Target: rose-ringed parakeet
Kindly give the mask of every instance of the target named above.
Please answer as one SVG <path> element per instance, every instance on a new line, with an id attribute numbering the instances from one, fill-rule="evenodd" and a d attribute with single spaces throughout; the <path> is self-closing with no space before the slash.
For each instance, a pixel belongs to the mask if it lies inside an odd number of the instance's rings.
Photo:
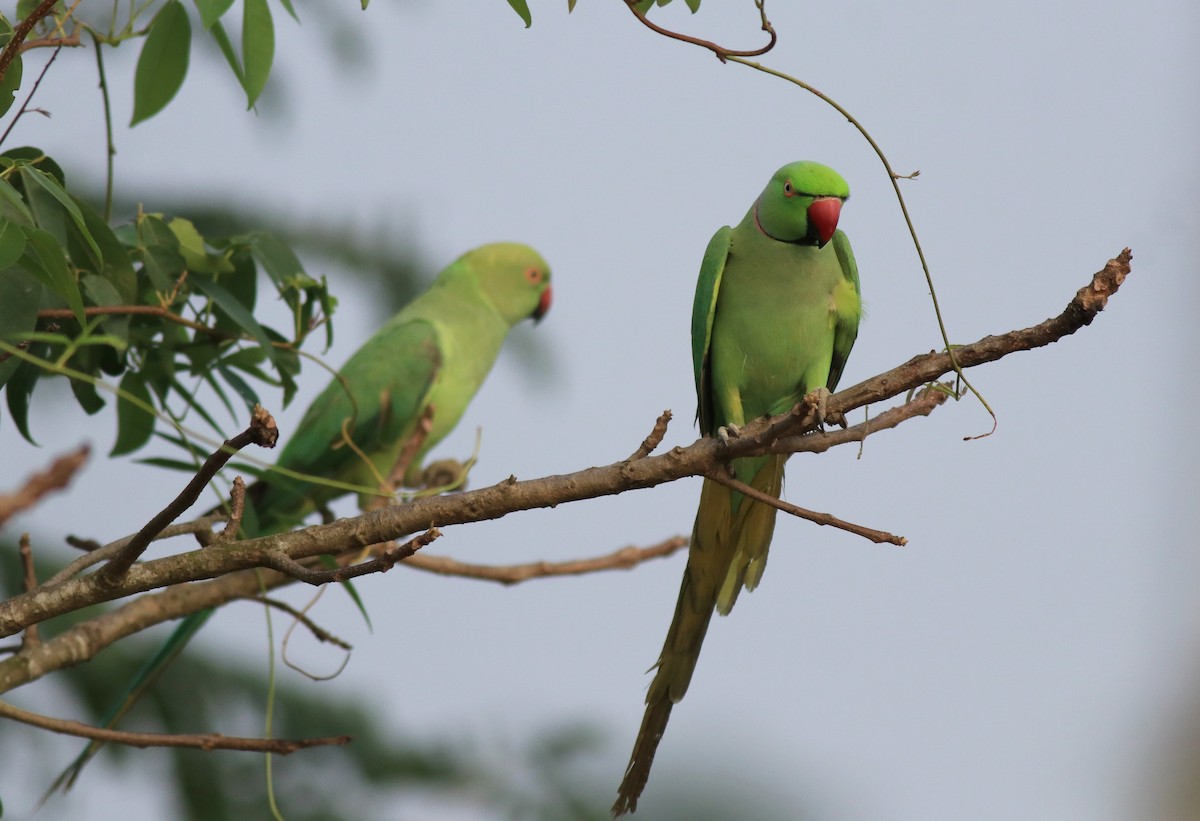
<path id="1" fill-rule="evenodd" d="M 784 413 L 817 388 L 835 389 L 857 335 L 861 309 L 858 272 L 847 236 L 836 228 L 842 206 L 849 194 L 847 182 L 831 168 L 811 162 L 795 162 L 778 169 L 737 227 L 722 227 L 710 241 L 701 265 L 692 314 L 692 346 L 701 433 L 724 436 L 758 417 Z M 613 811 L 615 817 L 635 810 L 673 704 L 682 699 L 689 685 L 713 610 L 728 615 L 742 587 L 753 590 L 761 580 L 774 527 L 776 509 L 705 479 L 675 613 L 646 698 L 647 707 Z M 737 479 L 776 498 L 781 492 L 786 455 L 771 455 L 733 460 L 732 469 Z"/>
<path id="2" fill-rule="evenodd" d="M 375 488 L 388 476 L 421 420 L 428 417 L 430 428 L 411 463 L 405 485 L 415 486 L 424 456 L 454 428 L 490 370 L 510 329 L 526 318 L 541 320 L 551 305 L 550 270 L 543 258 L 529 246 L 513 243 L 494 243 L 469 251 L 443 270 L 429 288 L 385 324 L 353 355 L 309 408 L 276 463 L 287 470 Z M 299 523 L 306 515 L 346 492 L 273 473 L 249 489 L 241 539 L 279 532 Z M 206 609 L 185 618 L 160 650 L 144 664 L 104 724 L 111 727 L 214 612 Z M 98 745 L 94 742 L 64 775 L 68 786 Z"/>

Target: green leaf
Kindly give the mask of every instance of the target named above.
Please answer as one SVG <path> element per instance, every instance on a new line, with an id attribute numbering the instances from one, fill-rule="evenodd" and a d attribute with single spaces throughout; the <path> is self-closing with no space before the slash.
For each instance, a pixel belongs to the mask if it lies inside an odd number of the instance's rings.
<path id="1" fill-rule="evenodd" d="M 31 395 L 36 384 L 42 373 L 42 369 L 33 363 L 22 361 L 6 385 L 7 406 L 15 424 L 22 437 L 32 444 L 37 445 L 36 441 L 31 437 L 28 426 L 28 414 Z M 35 343 L 30 346 L 29 354 L 44 359 L 50 347 L 43 343 Z"/>
<path id="2" fill-rule="evenodd" d="M 179 242 L 179 248 L 189 271 L 214 274 L 225 274 L 234 272 L 234 265 L 224 256 L 212 253 L 206 245 L 204 239 L 191 221 L 178 217 L 171 220 L 168 226 Z"/>
<path id="3" fill-rule="evenodd" d="M 200 14 L 202 25 L 206 30 L 211 28 L 228 10 L 232 6 L 233 0 L 192 0 Z"/>
<path id="4" fill-rule="evenodd" d="M 44 288 L 35 278 L 17 267 L 0 271 L 0 339 L 11 345 L 19 345 L 35 327 L 39 304 Z M 0 362 L 0 386 L 4 385 L 24 360 L 11 355 Z"/>
<path id="5" fill-rule="evenodd" d="M 103 258 L 103 275 L 114 287 L 121 300 L 111 304 L 134 304 L 137 300 L 137 277 L 128 253 L 113 231 L 93 208 L 83 200 L 72 198 L 83 217 L 85 225 L 101 251 Z"/>
<path id="6" fill-rule="evenodd" d="M 40 228 L 25 228 L 27 247 L 21 258 L 22 267 L 27 271 L 37 276 L 53 291 L 63 298 L 74 313 L 81 326 L 84 324 L 83 304 L 78 284 L 74 276 L 67 266 L 63 249 L 52 235 Z"/>
<path id="7" fill-rule="evenodd" d="M 94 305 L 105 307 L 119 306 L 126 303 L 111 281 L 98 275 L 85 275 L 80 279 L 84 292 Z M 127 315 L 117 315 L 102 316 L 100 324 L 106 332 L 120 339 L 127 344 L 129 328 L 131 317 Z"/>
<path id="8" fill-rule="evenodd" d="M 109 455 L 113 456 L 122 455 L 137 450 L 146 444 L 153 435 L 156 417 L 125 396 L 120 395 L 117 407 L 117 421 L 118 427 L 116 441 Z M 153 408 L 153 399 L 144 377 L 140 372 L 130 371 L 122 378 L 119 387 L 122 394 L 128 394 L 148 406 Z"/>
<path id="9" fill-rule="evenodd" d="M 134 110 L 130 126 L 135 125 L 153 116 L 163 109 L 177 93 L 187 73 L 191 40 L 191 30 L 186 11 L 178 0 L 170 0 L 154 18 L 137 63 L 134 86 Z"/>
<path id="10" fill-rule="evenodd" d="M 4 115 L 12 106 L 15 101 L 15 94 L 20 87 L 23 71 L 22 58 L 18 55 L 13 59 L 0 83 L 0 116 Z M 9 21 L 2 15 L 0 15 L 0 46 L 6 45 L 11 38 L 13 28 Z"/>
<path id="11" fill-rule="evenodd" d="M 210 32 L 234 74 L 239 84 L 244 88 L 245 84 L 244 72 L 239 59 L 223 26 L 218 22 L 211 27 Z"/>
<path id="12" fill-rule="evenodd" d="M 138 244 L 142 249 L 142 263 L 152 285 L 159 292 L 170 293 L 185 267 L 183 257 L 178 253 L 179 245 L 178 239 L 162 220 L 152 215 L 143 215 L 137 225 Z"/>
<path id="13" fill-rule="evenodd" d="M 293 19 L 298 23 L 300 22 L 293 6 L 292 0 L 280 0 L 281 4 Z"/>
<path id="14" fill-rule="evenodd" d="M 241 397 L 246 404 L 248 409 L 252 409 L 257 404 L 261 404 L 257 394 L 250 385 L 237 374 L 233 369 L 223 365 L 218 365 L 217 369 L 225 380 Z"/>
<path id="15" fill-rule="evenodd" d="M 256 338 L 268 357 L 275 361 L 275 352 L 268 334 L 251 313 L 236 297 L 209 277 L 197 275 L 188 280 L 200 291 L 209 297 L 213 302 L 230 316 L 244 330 Z"/>
<path id="16" fill-rule="evenodd" d="M 263 267 L 266 272 L 279 289 L 286 290 L 302 285 L 301 280 L 312 281 L 305 272 L 298 258 L 290 248 L 272 235 L 265 232 L 255 232 L 240 238 L 249 244 L 253 255 Z"/>
<path id="17" fill-rule="evenodd" d="M 568 0 L 568 13 L 572 13 L 576 4 L 576 0 Z"/>
<path id="18" fill-rule="evenodd" d="M 19 259 L 25 248 L 25 236 L 19 225 L 0 216 L 0 268 L 7 268 L 15 263 Z"/>
<path id="19" fill-rule="evenodd" d="M 243 19 L 242 48 L 245 76 L 244 88 L 248 98 L 248 108 L 253 108 L 264 87 L 271 69 L 274 52 L 274 30 L 270 11 L 266 0 L 244 0 Z"/>
<path id="20" fill-rule="evenodd" d="M 106 404 L 104 400 L 99 394 L 93 381 L 83 379 L 71 378 L 69 382 L 72 392 L 87 415 L 93 415 L 103 408 Z M 97 350 L 93 348 L 81 350 L 67 363 L 72 369 L 96 378 L 99 370 L 99 358 Z"/>
<path id="21" fill-rule="evenodd" d="M 8 181 L 0 178 L 0 217 L 25 226 L 32 226 L 34 223 L 32 215 L 20 194 Z"/>
<path id="22" fill-rule="evenodd" d="M 88 246 L 89 250 L 95 255 L 100 266 L 103 261 L 100 249 L 88 230 L 80 209 L 63 187 L 59 179 L 37 168 L 30 166 L 23 166 L 20 170 L 22 179 L 25 183 L 27 196 L 31 193 L 31 188 L 39 188 L 55 200 L 66 212 Z"/>
<path id="23" fill-rule="evenodd" d="M 526 0 L 508 0 L 508 3 L 524 22 L 526 29 L 530 27 L 532 22 L 531 18 L 531 14 Z"/>
<path id="24" fill-rule="evenodd" d="M 699 10 L 701 0 L 685 0 L 685 2 L 688 7 L 693 14 Z"/>
<path id="25" fill-rule="evenodd" d="M 639 0 L 634 4 L 638 11 L 644 15 L 645 15 L 654 4 L 656 0 Z"/>

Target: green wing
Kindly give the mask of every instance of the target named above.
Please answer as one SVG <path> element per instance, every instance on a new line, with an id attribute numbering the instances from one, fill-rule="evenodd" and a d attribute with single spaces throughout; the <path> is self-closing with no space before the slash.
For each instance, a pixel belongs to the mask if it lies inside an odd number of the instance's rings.
<path id="1" fill-rule="evenodd" d="M 712 330 L 719 288 L 731 245 L 732 228 L 724 226 L 715 233 L 707 247 L 703 258 L 696 288 L 692 315 L 691 332 L 694 371 L 698 402 L 697 415 L 701 432 L 712 435 L 714 427 L 714 415 L 709 357 Z"/>
<path id="2" fill-rule="evenodd" d="M 363 460 L 366 455 L 381 474 L 386 475 L 422 413 L 443 363 L 437 328 L 429 320 L 397 318 L 379 331 L 355 353 L 325 390 L 314 400 L 278 460 L 278 466 L 297 472 L 370 485 L 376 484 L 371 470 Z M 263 497 L 256 505 L 261 523 L 277 526 L 296 512 L 303 513 L 345 492 L 273 474 Z"/>
<path id="3" fill-rule="evenodd" d="M 862 304 L 855 314 L 852 321 L 847 318 L 840 319 L 835 326 L 834 347 L 827 386 L 830 391 L 834 391 L 841 377 L 844 367 L 857 336 Z M 848 238 L 842 230 L 836 230 L 832 242 L 846 280 L 852 285 L 855 293 L 861 298 L 860 280 L 856 263 Z"/>

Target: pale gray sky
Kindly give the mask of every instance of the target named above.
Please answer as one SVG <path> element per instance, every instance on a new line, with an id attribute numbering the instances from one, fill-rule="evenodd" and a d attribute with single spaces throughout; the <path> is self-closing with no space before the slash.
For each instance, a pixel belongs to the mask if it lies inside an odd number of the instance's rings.
<path id="1" fill-rule="evenodd" d="M 711 627 L 691 691 L 674 712 L 638 817 L 658 818 L 656 781 L 717 773 L 726 762 L 758 767 L 786 819 L 804 804 L 821 819 L 1093 819 L 1144 818 L 1138 802 L 1167 733 L 1200 674 L 1195 443 L 1186 414 L 1196 403 L 1197 140 L 1200 13 L 1192 2 L 767 3 L 781 41 L 764 61 L 831 93 L 873 131 L 899 171 L 922 171 L 905 189 L 955 343 L 1035 323 L 1055 313 L 1123 245 L 1134 248 L 1133 275 L 1095 325 L 1054 346 L 971 372 L 1001 418 L 994 437 L 964 444 L 991 421 L 969 400 L 853 448 L 790 462 L 786 499 L 908 536 L 908 548 L 882 547 L 781 516 L 764 584 Z M 854 244 L 869 312 L 843 380 L 846 386 L 940 345 L 925 285 L 886 176 L 865 142 L 829 107 L 785 83 L 645 31 L 616 0 L 535 3 L 528 31 L 502 0 L 474 3 L 470 18 L 452 3 L 397 10 L 378 0 L 365 15 L 363 66 L 336 69 L 311 12 L 298 27 L 275 6 L 286 118 L 268 123 L 242 111 L 245 103 L 223 65 L 197 60 L 181 95 L 163 114 L 131 131 L 118 127 L 118 186 L 130 197 L 167 183 L 313 219 L 323 216 L 411 235 L 437 266 L 480 242 L 510 238 L 535 244 L 555 268 L 555 310 L 531 335 L 554 354 L 551 379 L 538 383 L 504 355 L 442 455 L 465 456 L 481 424 L 484 448 L 471 484 L 565 472 L 626 457 L 665 407 L 676 411 L 664 448 L 695 439 L 688 322 L 696 270 L 712 231 L 738 220 L 778 165 L 809 158 L 838 168 L 854 192 L 840 223 Z M 395 572 L 361 582 L 377 631 L 369 635 L 345 596 L 326 596 L 316 615 L 358 647 L 342 678 L 314 686 L 335 700 L 371 691 L 400 731 L 521 740 L 562 719 L 592 720 L 611 736 L 602 763 L 615 791 L 640 719 L 644 689 L 671 615 L 684 559 L 680 556 L 626 572 L 513 587 Z M 493 562 L 580 557 L 689 532 L 700 488 L 695 480 L 448 531 L 432 550 L 461 559 Z M 97 457 L 69 496 L 55 497 L 13 527 L 112 538 L 134 530 L 170 497 L 176 476 Z M 39 144 L 70 168 L 101 162 L 100 117 L 89 53 L 62 54 L 38 100 L 55 118 L 24 120 L 14 142 Z M 36 420 L 37 451 L 0 423 L 0 444 L 10 480 L 84 438 L 107 450 L 112 415 L 87 420 L 73 407 Z M 762 42 L 750 1 L 655 11 L 656 20 L 743 48 Z M 149 754 L 143 788 L 107 795 L 99 775 L 42 816 L 84 818 L 163 812 Z M 334 364 L 371 334 L 371 296 L 328 273 L 342 299 Z M 263 639 L 246 640 L 247 608 L 218 617 L 202 640 L 258 659 Z M 132 48 L 109 58 L 120 123 L 128 122 Z M 325 380 L 314 370 L 280 423 L 285 433 Z M 5 786 L 5 806 L 19 817 L 29 798 Z M 459 808 L 464 819 L 493 819 L 485 808 Z M 17 703 L 54 703 L 20 691 Z"/>

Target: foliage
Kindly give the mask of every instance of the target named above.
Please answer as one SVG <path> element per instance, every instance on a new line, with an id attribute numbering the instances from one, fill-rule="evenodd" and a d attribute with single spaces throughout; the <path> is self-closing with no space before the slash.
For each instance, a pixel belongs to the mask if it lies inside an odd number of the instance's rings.
<path id="1" fill-rule="evenodd" d="M 169 424 L 158 433 L 190 453 L 179 465 L 191 469 L 191 455 L 201 450 L 178 423 L 192 413 L 221 433 L 211 411 L 196 400 L 196 391 L 206 385 L 239 423 L 245 416 L 239 406 L 257 404 L 262 385 L 281 388 L 284 405 L 293 397 L 300 365 L 299 350 L 310 332 L 324 325 L 326 344 L 332 339 L 331 315 L 336 304 L 323 282 L 308 275 L 291 248 L 265 232 L 244 229 L 204 236 L 190 220 L 136 207 L 124 223 L 111 227 L 109 217 L 68 186 L 64 169 L 42 149 L 24 146 L 0 153 L 0 382 L 11 421 L 30 442 L 29 409 L 34 392 L 47 376 L 65 376 L 79 405 L 90 415 L 106 407 L 102 391 L 119 394 L 114 454 L 132 453 L 147 443 L 155 432 L 156 416 Z M 91 33 L 97 52 L 133 38 L 144 39 L 134 78 L 134 125 L 155 115 L 175 96 L 187 73 L 192 28 L 183 4 L 168 0 L 138 29 L 150 6 L 130 4 L 127 19 L 115 14 L 103 25 L 75 20 L 61 4 L 34 30 L 51 41 L 73 23 Z M 233 4 L 225 0 L 195 0 L 203 31 L 215 38 L 253 106 L 267 80 L 273 55 L 273 28 L 266 0 L 244 2 L 241 55 L 231 48 L 220 21 Z M 290 311 L 288 326 L 277 330 L 254 317 L 261 271 Z M 16 89 L 22 81 L 19 55 L 0 81 L 0 89 Z M 14 26 L 0 18 L 0 43 L 11 37 Z M 38 4 L 22 2 L 17 12 L 28 16 Z M 13 102 L 0 92 L 0 108 Z"/>

